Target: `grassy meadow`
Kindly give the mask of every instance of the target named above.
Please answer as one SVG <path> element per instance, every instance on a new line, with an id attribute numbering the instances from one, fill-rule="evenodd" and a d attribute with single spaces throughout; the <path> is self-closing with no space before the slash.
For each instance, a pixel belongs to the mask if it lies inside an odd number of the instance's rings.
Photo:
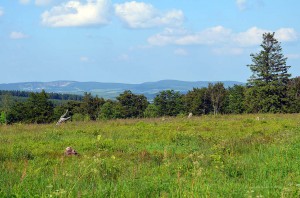
<path id="1" fill-rule="evenodd" d="M 184 118 L 169 118 L 120 120 L 89 122 L 71 122 L 58 126 L 54 124 L 42 125 L 29 125 L 17 124 L 10 126 L 0 126 L 0 197 L 300 197 L 300 115 L 265 114 L 267 115 L 234 115 L 194 117 L 190 119 Z M 73 147 L 80 155 L 76 156 L 65 156 L 64 151 L 67 146 Z"/>

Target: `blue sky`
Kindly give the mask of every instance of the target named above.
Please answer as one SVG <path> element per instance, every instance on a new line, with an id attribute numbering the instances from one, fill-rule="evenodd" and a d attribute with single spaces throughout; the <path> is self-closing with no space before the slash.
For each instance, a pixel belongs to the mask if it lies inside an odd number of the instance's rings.
<path id="1" fill-rule="evenodd" d="M 300 1 L 296 0 L 166 0 L 145 0 L 135 1 L 113 0 L 3 0 L 0 3 L 0 68 L 1 74 L 0 83 L 65 80 L 134 83 L 171 79 L 193 81 L 204 81 L 233 80 L 246 82 L 251 73 L 246 65 L 251 63 L 250 53 L 258 52 L 262 34 L 266 32 L 274 32 L 277 39 L 281 42 L 284 55 L 289 58 L 287 64 L 292 66 L 290 70 L 293 76 L 300 76 L 300 11 Z"/>

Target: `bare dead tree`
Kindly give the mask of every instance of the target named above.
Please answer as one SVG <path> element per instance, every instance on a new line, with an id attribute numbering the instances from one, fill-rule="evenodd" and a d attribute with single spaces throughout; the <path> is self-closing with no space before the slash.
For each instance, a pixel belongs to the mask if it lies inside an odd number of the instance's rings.
<path id="1" fill-rule="evenodd" d="M 71 118 L 71 116 L 65 118 L 65 117 L 68 113 L 68 109 L 65 114 L 62 115 L 56 124 L 57 125 L 59 125 L 64 122 Z"/>

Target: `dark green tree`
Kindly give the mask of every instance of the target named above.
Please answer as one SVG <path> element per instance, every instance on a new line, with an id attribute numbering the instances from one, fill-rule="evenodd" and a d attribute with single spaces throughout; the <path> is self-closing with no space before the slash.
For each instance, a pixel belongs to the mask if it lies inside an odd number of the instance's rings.
<path id="1" fill-rule="evenodd" d="M 83 99 L 81 106 L 82 112 L 82 114 L 88 115 L 89 116 L 91 120 L 96 120 L 98 115 L 99 115 L 101 106 L 105 103 L 105 100 L 102 98 L 98 98 L 98 96 L 94 97 L 90 94 L 92 93 L 85 93 Z"/>
<path id="2" fill-rule="evenodd" d="M 183 97 L 183 95 L 179 93 L 181 92 L 176 92 L 173 90 L 168 90 L 164 91 L 161 91 L 154 99 L 154 105 L 158 108 L 158 112 L 160 116 L 175 116 L 183 112 L 184 112 Z"/>
<path id="3" fill-rule="evenodd" d="M 226 100 L 226 106 L 225 111 L 226 113 L 235 114 L 240 114 L 245 112 L 245 95 L 246 87 L 242 85 L 234 85 L 233 87 L 229 87 L 227 91 Z"/>
<path id="4" fill-rule="evenodd" d="M 120 103 L 116 101 L 108 100 L 107 100 L 101 108 L 99 116 L 100 119 L 104 119 L 105 120 L 110 119 L 114 119 L 123 118 L 122 112 L 121 112 L 123 109 Z"/>
<path id="5" fill-rule="evenodd" d="M 52 102 L 50 101 L 48 96 L 44 90 L 43 89 L 41 93 L 31 93 L 28 99 L 25 103 L 25 105 L 26 111 L 22 113 L 26 114 L 26 119 L 25 117 L 26 122 L 33 123 L 48 123 L 53 121 L 54 110 L 54 106 Z"/>
<path id="6" fill-rule="evenodd" d="M 7 112 L 6 120 L 8 124 L 11 124 L 19 122 L 25 122 L 27 118 L 27 114 L 26 113 L 27 109 L 24 102 L 16 102 L 10 109 L 8 113 Z"/>
<path id="7" fill-rule="evenodd" d="M 6 113 L 4 114 L 7 114 L 8 113 L 10 109 L 13 105 L 15 101 L 13 99 L 12 95 L 8 92 L 2 95 L 0 95 L 1 100 L 0 101 L 0 106 L 1 106 L 0 110 Z"/>
<path id="8" fill-rule="evenodd" d="M 76 101 L 67 101 L 69 102 L 65 103 L 55 106 L 54 111 L 54 120 L 58 120 L 66 111 L 66 110 L 70 111 L 68 112 L 68 116 L 72 116 L 70 117 L 73 118 L 73 115 L 76 114 L 81 114 L 83 118 L 85 115 L 82 113 L 83 111 L 81 107 L 82 106 L 82 102 Z"/>
<path id="9" fill-rule="evenodd" d="M 144 117 L 149 118 L 154 118 L 159 116 L 159 114 L 157 106 L 156 106 L 153 104 L 149 104 L 147 108 L 145 109 L 144 113 Z"/>
<path id="10" fill-rule="evenodd" d="M 143 117 L 143 113 L 147 107 L 149 103 L 148 104 L 147 98 L 143 95 L 137 95 L 128 90 L 125 91 L 117 97 L 117 99 L 122 108 L 122 114 L 124 117 L 125 118 L 136 118 Z"/>
<path id="11" fill-rule="evenodd" d="M 289 101 L 288 110 L 289 113 L 299 113 L 300 111 L 300 77 L 298 77 L 290 79 L 290 81 L 288 85 L 288 97 Z"/>
<path id="12" fill-rule="evenodd" d="M 7 117 L 7 121 L 9 124 L 17 122 L 34 123 L 48 123 L 53 121 L 54 117 L 53 118 L 54 113 L 53 112 L 54 106 L 47 95 L 44 90 L 40 93 L 31 93 L 27 101 L 25 102 L 18 102 L 14 104 L 8 113 Z"/>
<path id="13" fill-rule="evenodd" d="M 258 53 L 250 55 L 253 63 L 248 66 L 253 74 L 248 81 L 249 88 L 246 93 L 246 100 L 247 110 L 250 112 L 282 112 L 286 111 L 286 107 L 288 103 L 287 94 L 287 86 L 289 81 L 289 77 L 291 76 L 288 72 L 289 66 L 286 65 L 286 59 L 282 53 L 282 49 L 280 44 L 274 37 L 275 33 L 263 33 L 263 41 L 261 45 L 262 50 Z"/>
<path id="14" fill-rule="evenodd" d="M 204 88 L 192 88 L 194 89 L 190 91 L 189 90 L 187 94 L 183 96 L 183 100 L 186 112 L 188 113 L 190 112 L 194 114 L 192 115 L 197 115 L 208 114 L 212 109 L 212 107 L 209 93 L 207 88 L 206 87 Z"/>

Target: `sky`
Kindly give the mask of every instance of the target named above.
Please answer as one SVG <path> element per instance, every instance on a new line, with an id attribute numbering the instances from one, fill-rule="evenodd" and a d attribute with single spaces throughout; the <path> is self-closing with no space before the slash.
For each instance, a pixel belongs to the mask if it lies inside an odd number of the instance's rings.
<path id="1" fill-rule="evenodd" d="M 252 63 L 250 54 L 259 52 L 263 32 L 275 32 L 275 36 L 281 43 L 283 53 L 288 59 L 287 64 L 291 66 L 290 72 L 293 77 L 300 76 L 300 0 L 145 0 L 133 1 L 127 0 L 0 0 L 0 83 L 27 82 L 66 80 L 129 83 L 141 83 L 169 79 L 189 81 L 219 81 L 230 80 L 244 82 L 252 75 L 247 65 Z"/>

